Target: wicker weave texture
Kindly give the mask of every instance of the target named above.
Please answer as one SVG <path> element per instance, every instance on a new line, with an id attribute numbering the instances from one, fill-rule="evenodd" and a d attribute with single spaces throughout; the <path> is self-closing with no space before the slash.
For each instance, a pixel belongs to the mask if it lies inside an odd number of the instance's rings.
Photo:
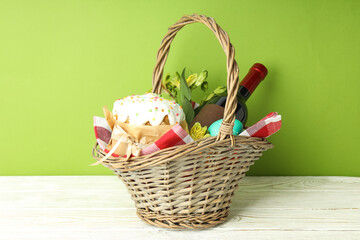
<path id="1" fill-rule="evenodd" d="M 176 23 L 170 27 L 168 32 L 164 38 L 158 51 L 156 64 L 153 75 L 153 91 L 159 94 L 161 90 L 161 81 L 164 65 L 169 52 L 170 45 L 177 32 L 185 25 L 196 22 L 201 22 L 211 29 L 219 41 L 227 57 L 227 68 L 228 76 L 227 81 L 228 97 L 224 113 L 224 119 L 217 137 L 204 138 L 184 145 L 164 149 L 148 155 L 127 159 L 110 157 L 101 163 L 115 172 L 125 184 L 135 203 L 138 216 L 146 222 L 153 225 L 166 228 L 181 229 L 186 228 L 195 229 L 212 227 L 225 221 L 229 211 L 232 197 L 239 181 L 243 178 L 251 165 L 261 156 L 262 152 L 274 147 L 265 139 L 231 135 L 235 117 L 234 115 L 237 104 L 236 95 L 239 86 L 238 75 L 238 67 L 234 57 L 234 50 L 225 31 L 220 28 L 213 19 L 202 15 L 193 14 L 182 18 Z M 99 162 L 106 154 L 95 145 L 93 149 L 93 155 Z"/>
<path id="2" fill-rule="evenodd" d="M 153 225 L 170 228 L 206 228 L 214 226 L 225 221 L 230 207 L 231 199 L 240 179 L 244 177 L 250 166 L 261 156 L 263 151 L 273 147 L 264 139 L 235 136 L 235 146 L 229 147 L 231 140 L 216 141 L 216 137 L 200 140 L 193 143 L 192 152 L 183 155 L 179 149 L 186 150 L 186 144 L 172 151 L 166 151 L 167 149 L 154 153 L 150 159 L 144 162 L 151 163 L 145 167 L 138 167 L 133 171 L 133 166 L 143 166 L 144 157 L 139 157 L 126 161 L 119 159 L 109 159 L 103 162 L 105 166 L 113 170 L 124 182 L 135 203 L 138 214 L 143 220 Z M 99 160 L 106 154 L 100 150 L 94 147 L 94 157 Z M 172 159 L 164 161 L 162 157 L 168 157 Z"/>

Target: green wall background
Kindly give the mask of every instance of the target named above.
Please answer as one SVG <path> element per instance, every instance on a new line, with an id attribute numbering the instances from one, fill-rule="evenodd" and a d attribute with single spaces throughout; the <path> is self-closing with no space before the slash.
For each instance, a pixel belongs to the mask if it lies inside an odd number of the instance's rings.
<path id="1" fill-rule="evenodd" d="M 64 175 L 113 174 L 102 166 L 89 167 L 94 161 L 91 157 L 91 148 L 95 142 L 92 124 L 92 115 L 102 116 L 102 108 L 105 104 L 111 108 L 114 100 L 132 94 L 142 94 L 151 87 L 151 78 L 157 50 L 168 27 L 185 14 L 199 13 L 213 17 L 228 34 L 236 50 L 236 59 L 240 68 L 240 78 L 244 77 L 252 63 L 261 62 L 269 68 L 269 74 L 248 102 L 250 116 L 248 123 L 253 123 L 272 111 L 276 111 L 283 115 L 283 126 L 280 132 L 270 138 L 275 148 L 267 152 L 252 168 L 249 175 L 335 175 L 360 176 L 359 134 L 360 44 L 360 1 L 341 0 L 333 1 L 318 0 L 288 1 L 284 0 L 232 1 L 184 1 L 54 0 L 8 1 L 0 0 L 0 49 L 1 155 L 0 175 Z M 165 71 L 170 72 L 179 71 L 185 66 L 195 72 L 205 69 L 209 71 L 210 90 L 226 82 L 226 58 L 218 42 L 209 29 L 199 23 L 187 26 L 179 32 L 172 45 Z"/>

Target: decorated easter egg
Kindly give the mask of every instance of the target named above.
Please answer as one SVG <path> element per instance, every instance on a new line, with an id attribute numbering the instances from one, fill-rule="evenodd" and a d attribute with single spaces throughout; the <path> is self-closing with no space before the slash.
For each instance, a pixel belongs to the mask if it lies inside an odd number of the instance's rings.
<path id="1" fill-rule="evenodd" d="M 211 124 L 208 130 L 211 136 L 217 136 L 219 132 L 220 127 L 223 120 L 224 119 L 220 119 Z M 235 121 L 233 129 L 233 135 L 239 135 L 243 128 L 243 126 L 241 122 L 239 120 L 235 119 Z"/>

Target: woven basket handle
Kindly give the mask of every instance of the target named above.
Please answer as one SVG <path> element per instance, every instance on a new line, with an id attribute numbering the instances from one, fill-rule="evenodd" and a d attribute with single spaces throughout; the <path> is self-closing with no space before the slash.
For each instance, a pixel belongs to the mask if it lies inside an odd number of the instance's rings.
<path id="1" fill-rule="evenodd" d="M 162 86 L 161 84 L 162 80 L 164 66 L 168 55 L 171 43 L 178 31 L 188 24 L 198 22 L 202 23 L 212 30 L 219 41 L 227 57 L 227 87 L 228 95 L 225 107 L 223 121 L 216 141 L 222 140 L 229 136 L 231 137 L 233 143 L 232 131 L 235 118 L 235 112 L 237 105 L 237 101 L 236 96 L 239 86 L 238 76 L 239 72 L 238 66 L 234 58 L 235 54 L 234 48 L 230 42 L 228 34 L 216 23 L 214 19 L 203 15 L 192 14 L 184 16 L 173 25 L 169 27 L 168 32 L 161 42 L 161 45 L 157 53 L 156 64 L 153 73 L 153 93 L 160 94 Z"/>

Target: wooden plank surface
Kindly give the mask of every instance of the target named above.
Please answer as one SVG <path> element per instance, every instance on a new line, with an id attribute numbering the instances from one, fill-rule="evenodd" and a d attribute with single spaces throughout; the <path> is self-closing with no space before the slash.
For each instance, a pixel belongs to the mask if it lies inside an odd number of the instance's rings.
<path id="1" fill-rule="evenodd" d="M 122 182 L 116 176 L 78 176 L 24 177 L 0 177 L 0 239 L 108 239 L 171 239 L 304 239 L 360 239 L 360 178 L 348 177 L 247 177 L 243 179 L 234 197 L 230 215 L 227 222 L 215 228 L 201 231 L 181 230 L 170 230 L 153 227 L 142 222 L 136 215 L 134 205 Z"/>

